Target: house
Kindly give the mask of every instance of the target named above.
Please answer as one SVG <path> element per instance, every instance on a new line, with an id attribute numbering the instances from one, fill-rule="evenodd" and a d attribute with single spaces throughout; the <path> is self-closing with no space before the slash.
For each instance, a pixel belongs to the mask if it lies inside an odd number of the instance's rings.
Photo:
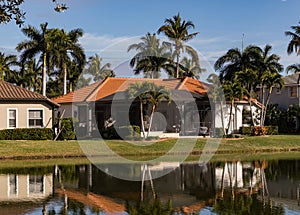
<path id="1" fill-rule="evenodd" d="M 296 73 L 294 74 L 293 74 L 282 77 L 284 84 L 282 89 L 279 89 L 281 88 L 275 86 L 273 89 L 270 99 L 270 104 L 278 104 L 278 108 L 283 110 L 287 110 L 287 108 L 291 105 L 300 105 L 300 73 Z"/>
<path id="2" fill-rule="evenodd" d="M 140 125 L 140 121 L 139 102 L 129 99 L 126 91 L 131 84 L 139 82 L 151 82 L 157 85 L 166 87 L 171 93 L 171 98 L 172 102 L 169 105 L 165 100 L 160 103 L 154 115 L 151 132 L 157 135 L 164 133 L 175 133 L 182 135 L 198 135 L 200 127 L 206 127 L 206 133 L 211 127 L 211 113 L 209 100 L 207 94 L 207 85 L 197 80 L 188 77 L 180 79 L 156 79 L 134 78 L 115 78 L 109 77 L 104 80 L 95 83 L 60 97 L 54 98 L 54 102 L 60 104 L 59 110 L 63 117 L 70 117 L 78 119 L 78 123 L 77 134 L 90 134 L 94 131 L 104 129 L 109 119 L 113 119 L 114 127 L 133 125 Z M 146 125 L 148 119 L 144 119 Z M 146 104 L 144 104 L 146 111 L 147 109 Z"/>
<path id="3" fill-rule="evenodd" d="M 58 108 L 58 104 L 43 96 L 39 94 L 30 91 L 15 85 L 4 81 L 0 81 L 0 112 L 1 114 L 0 129 L 28 128 L 52 128 L 53 124 L 54 116 L 54 109 Z"/>
<path id="4" fill-rule="evenodd" d="M 228 129 L 228 135 L 229 134 L 235 133 L 239 133 L 240 126 L 241 127 L 246 127 L 251 125 L 252 123 L 255 127 L 256 126 L 260 125 L 260 121 L 259 119 L 261 111 L 264 106 L 259 102 L 255 99 L 251 99 L 251 108 L 252 110 L 250 112 L 250 106 L 247 98 L 245 96 L 245 98 L 241 100 L 239 99 L 235 99 L 231 116 L 231 122 L 228 128 L 229 121 L 230 117 L 230 110 L 231 106 L 229 101 L 226 101 L 225 104 L 222 104 L 222 110 L 221 108 L 221 104 L 220 102 L 215 105 L 214 112 L 214 124 L 215 128 L 219 128 L 220 130 L 223 126 L 221 125 L 224 124 L 225 129 Z M 252 111 L 253 119 L 253 123 L 252 121 L 251 113 Z"/>

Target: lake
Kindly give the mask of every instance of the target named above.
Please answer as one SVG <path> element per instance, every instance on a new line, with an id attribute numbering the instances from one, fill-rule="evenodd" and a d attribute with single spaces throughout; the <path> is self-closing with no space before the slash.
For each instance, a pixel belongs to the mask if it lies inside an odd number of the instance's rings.
<path id="1" fill-rule="evenodd" d="M 140 163 L 130 164 L 118 164 L 112 163 L 104 164 L 56 165 L 36 167 L 0 168 L 0 214 L 7 215 L 25 214 L 30 215 L 41 214 L 45 215 L 68 214 L 92 215 L 97 214 L 150 214 L 154 211 L 158 214 L 262 214 L 300 214 L 300 160 L 257 160 L 255 161 L 213 162 L 205 164 L 194 162 L 185 163 L 163 162 L 155 164 Z M 118 172 L 119 178 L 112 176 L 114 172 Z M 132 178 L 132 180 L 125 180 L 121 178 Z"/>

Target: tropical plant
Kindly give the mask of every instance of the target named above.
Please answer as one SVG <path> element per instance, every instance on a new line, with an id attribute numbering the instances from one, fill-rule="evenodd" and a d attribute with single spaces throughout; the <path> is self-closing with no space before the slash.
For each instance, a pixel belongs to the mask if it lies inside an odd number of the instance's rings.
<path id="1" fill-rule="evenodd" d="M 43 69 L 42 78 L 42 93 L 45 97 L 46 93 L 46 76 L 47 66 L 48 54 L 49 54 L 52 47 L 51 44 L 50 36 L 49 32 L 52 30 L 47 29 L 48 23 L 45 23 L 40 25 L 41 30 L 29 25 L 28 27 L 22 29 L 23 34 L 29 38 L 29 40 L 26 40 L 18 44 L 16 48 L 19 51 L 23 51 L 21 55 L 21 62 L 25 62 L 27 59 L 31 59 L 35 57 L 37 55 L 41 53 L 40 58 L 42 62 Z"/>
<path id="2" fill-rule="evenodd" d="M 226 134 L 227 136 L 229 134 L 230 126 L 231 128 L 233 110 L 235 99 L 237 99 L 242 100 L 244 96 L 248 96 L 249 94 L 249 92 L 242 86 L 240 82 L 236 81 L 236 82 L 227 81 L 223 83 L 223 90 L 225 98 L 229 101 L 230 101 L 230 110 L 227 128 L 226 130 Z"/>
<path id="3" fill-rule="evenodd" d="M 15 71 L 14 75 L 15 83 L 19 86 L 23 87 L 34 92 L 41 93 L 41 86 L 42 82 L 41 78 L 42 74 L 42 69 L 40 63 L 34 58 L 32 59 L 26 60 L 25 62 L 21 63 L 21 68 L 19 72 Z"/>
<path id="4" fill-rule="evenodd" d="M 200 77 L 200 73 L 204 71 L 206 71 L 205 70 L 201 68 L 199 62 L 195 61 L 194 59 L 190 59 L 186 57 L 184 57 L 180 63 L 180 68 L 179 77 L 190 77 L 195 79 L 199 79 Z"/>
<path id="5" fill-rule="evenodd" d="M 9 81 L 7 80 L 11 79 L 13 71 L 11 68 L 13 66 L 17 65 L 17 57 L 14 55 L 5 55 L 4 53 L 0 52 L 0 80 L 2 80 Z"/>
<path id="6" fill-rule="evenodd" d="M 222 85 L 220 83 L 218 75 L 214 74 L 210 74 L 207 80 L 211 85 L 210 86 L 208 92 L 209 97 L 212 99 L 214 107 L 212 109 L 215 111 L 220 110 L 220 115 L 222 127 L 223 134 L 221 136 L 226 133 L 225 127 L 224 124 L 224 113 L 223 109 L 224 105 L 223 101 L 225 101 Z M 215 113 L 215 117 L 217 114 L 218 113 Z"/>
<path id="7" fill-rule="evenodd" d="M 300 73 L 300 64 L 291 64 L 293 65 L 289 65 L 286 69 L 286 72 L 289 73 L 290 71 L 294 73 Z"/>
<path id="8" fill-rule="evenodd" d="M 219 72 L 220 81 L 222 82 L 227 80 L 231 81 L 235 79 L 237 71 L 238 72 L 245 72 L 248 68 L 248 71 L 256 71 L 257 69 L 257 63 L 259 58 L 259 54 L 261 49 L 259 47 L 250 45 L 250 46 L 246 47 L 246 49 L 242 51 L 237 48 L 228 50 L 226 54 L 222 56 L 215 62 L 214 67 L 217 72 Z"/>
<path id="9" fill-rule="evenodd" d="M 174 69 L 172 65 L 172 59 L 170 47 L 165 43 L 161 44 L 160 40 L 156 36 L 156 34 L 147 33 L 146 36 L 141 37 L 141 43 L 133 44 L 128 47 L 128 51 L 134 50 L 139 51 L 135 55 L 130 62 L 130 66 L 134 68 L 135 74 L 138 75 L 142 72 L 144 73 L 144 77 L 156 78 L 160 77 L 161 70 L 165 71 L 170 75 Z"/>
<path id="10" fill-rule="evenodd" d="M 190 40 L 195 37 L 198 33 L 199 32 L 191 33 L 190 35 L 189 31 L 190 29 L 195 27 L 193 23 L 189 21 L 182 20 L 180 14 L 178 13 L 177 15 L 173 16 L 173 19 L 169 19 L 169 18 L 165 20 L 165 24 L 158 29 L 158 34 L 163 33 L 172 41 L 175 43 L 173 45 L 175 49 L 176 61 L 176 72 L 175 77 L 177 78 L 179 77 L 180 63 L 180 55 L 182 51 L 182 50 L 186 49 L 188 53 L 193 53 L 196 58 L 197 63 L 199 61 L 197 53 L 192 47 L 183 44 L 183 42 L 189 41 Z"/>
<path id="11" fill-rule="evenodd" d="M 82 29 L 74 29 L 67 33 L 63 29 L 59 30 L 60 29 L 54 29 L 51 31 L 51 35 L 53 47 L 52 51 L 51 60 L 56 66 L 62 70 L 63 74 L 63 94 L 67 94 L 67 78 L 68 74 L 67 70 L 67 66 L 70 61 L 73 60 L 81 70 L 83 69 L 85 62 L 85 54 L 83 49 L 79 43 L 79 38 L 82 37 L 83 33 Z"/>
<path id="12" fill-rule="evenodd" d="M 152 121 L 154 112 L 158 105 L 162 100 L 167 100 L 165 101 L 170 102 L 170 92 L 163 86 L 158 86 L 153 83 L 149 82 L 138 82 L 130 85 L 127 91 L 129 98 L 137 99 L 140 104 L 140 110 L 141 126 L 143 134 L 144 139 L 148 138 L 149 134 L 150 134 Z M 151 104 L 151 107 L 149 124 L 147 136 L 146 136 L 144 120 L 145 118 L 143 104 Z"/>
<path id="13" fill-rule="evenodd" d="M 298 25 L 295 26 L 291 26 L 292 31 L 287 31 L 286 30 L 285 35 L 291 37 L 291 39 L 288 45 L 287 49 L 287 53 L 290 54 L 294 52 L 296 52 L 298 56 L 300 53 L 300 26 Z M 300 22 L 299 23 L 300 25 Z"/>
<path id="14" fill-rule="evenodd" d="M 84 69 L 84 74 L 88 74 L 92 75 L 93 79 L 94 82 L 105 79 L 107 77 L 115 77 L 115 74 L 113 70 L 111 69 L 110 68 L 111 64 L 109 63 L 102 65 L 102 59 L 98 54 L 94 54 L 96 55 L 94 56 L 89 57 L 89 59 L 88 64 L 86 69 Z"/>

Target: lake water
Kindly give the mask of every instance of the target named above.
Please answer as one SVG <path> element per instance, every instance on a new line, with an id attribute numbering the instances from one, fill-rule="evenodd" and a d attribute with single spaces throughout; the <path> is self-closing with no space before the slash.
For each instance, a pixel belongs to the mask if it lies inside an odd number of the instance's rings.
<path id="1" fill-rule="evenodd" d="M 91 164 L 75 165 L 58 165 L 45 167 L 23 168 L 0 168 L 0 214 L 7 215 L 25 214 L 30 215 L 41 214 L 45 215 L 64 214 L 136 214 L 150 214 L 155 211 L 159 214 L 278 214 L 300 214 L 300 160 L 267 160 L 269 161 L 229 162 L 216 162 L 204 164 L 194 163 L 159 163 L 155 165 L 141 164 L 101 164 L 97 167 Z M 122 175 L 134 178 L 145 179 L 131 181 L 120 179 L 110 175 L 114 171 L 118 171 Z M 168 174 L 160 174 L 166 170 Z"/>

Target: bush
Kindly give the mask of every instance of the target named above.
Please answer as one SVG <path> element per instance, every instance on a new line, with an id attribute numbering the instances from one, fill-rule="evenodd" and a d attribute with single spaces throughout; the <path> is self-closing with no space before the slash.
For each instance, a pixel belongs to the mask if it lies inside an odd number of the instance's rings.
<path id="1" fill-rule="evenodd" d="M 118 131 L 120 136 L 124 138 L 125 139 L 129 140 L 133 140 L 140 139 L 140 127 L 135 125 L 131 125 L 133 126 L 123 126 L 119 127 Z"/>
<path id="2" fill-rule="evenodd" d="M 279 133 L 278 129 L 279 131 L 278 126 L 265 126 L 268 130 L 267 131 L 267 135 L 278 135 Z"/>
<path id="3" fill-rule="evenodd" d="M 63 118 L 61 122 L 62 131 L 61 132 L 58 138 L 58 139 L 63 140 L 74 140 L 76 139 L 76 135 L 73 124 L 73 119 L 71 118 Z"/>
<path id="4" fill-rule="evenodd" d="M 267 135 L 268 133 L 268 128 L 264 126 L 254 126 L 252 132 L 252 133 L 254 136 L 258 136 Z"/>
<path id="5" fill-rule="evenodd" d="M 240 134 L 245 135 L 252 135 L 252 127 L 248 126 L 250 127 L 240 127 Z"/>
<path id="6" fill-rule="evenodd" d="M 8 129 L 0 130 L 0 139 L 5 140 L 52 140 L 53 138 L 54 133 L 52 129 L 50 128 L 18 128 L 14 129 Z"/>

